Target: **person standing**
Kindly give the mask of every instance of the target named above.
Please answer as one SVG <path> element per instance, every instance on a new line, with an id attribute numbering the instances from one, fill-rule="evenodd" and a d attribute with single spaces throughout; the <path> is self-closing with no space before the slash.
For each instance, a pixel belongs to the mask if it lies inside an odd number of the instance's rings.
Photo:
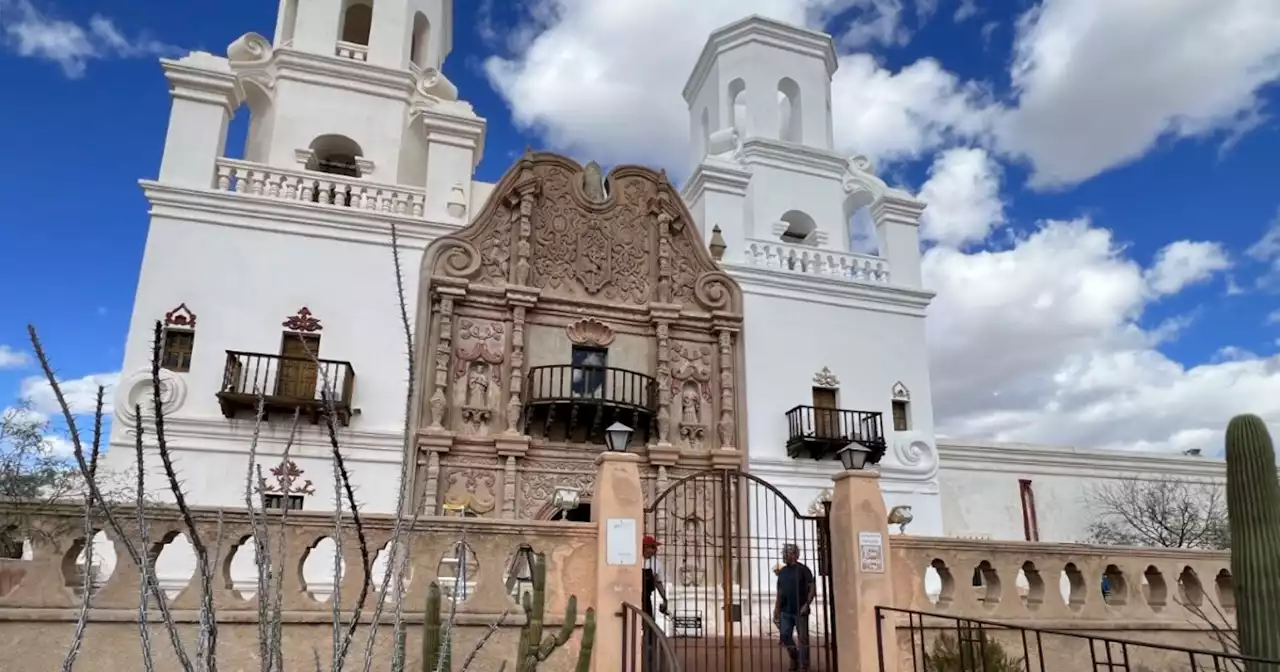
<path id="1" fill-rule="evenodd" d="M 642 541 L 643 566 L 642 593 L 642 606 L 644 613 L 652 619 L 656 619 L 654 607 L 654 592 L 658 594 L 661 600 L 657 613 L 667 614 L 667 598 L 665 590 L 665 575 L 662 563 L 656 556 L 660 544 L 653 536 L 645 535 Z M 642 639 L 643 643 L 642 660 L 643 669 L 647 672 L 653 672 L 657 645 L 656 638 L 657 634 L 642 624 L 643 632 Z"/>
<path id="2" fill-rule="evenodd" d="M 805 565 L 799 562 L 799 547 L 794 544 L 786 544 L 783 548 L 783 566 L 777 573 L 777 593 L 773 618 L 779 629 L 781 644 L 786 647 L 791 660 L 790 668 L 791 672 L 808 672 L 810 667 L 809 616 L 816 594 L 816 583 L 812 571 Z"/>

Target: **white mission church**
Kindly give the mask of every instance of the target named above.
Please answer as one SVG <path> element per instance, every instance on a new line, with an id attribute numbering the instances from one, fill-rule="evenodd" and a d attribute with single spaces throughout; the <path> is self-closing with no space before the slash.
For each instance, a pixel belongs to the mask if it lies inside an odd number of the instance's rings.
<path id="1" fill-rule="evenodd" d="M 192 504 L 242 507 L 257 393 L 267 398 L 258 462 L 298 475 L 271 505 L 333 510 L 333 473 L 318 389 L 333 389 L 349 468 L 367 511 L 392 512 L 405 459 L 413 493 L 428 514 L 463 508 L 475 515 L 516 518 L 589 516 L 592 464 L 609 423 L 626 423 L 652 489 L 704 467 L 732 465 L 776 485 L 800 510 L 819 507 L 844 446 L 856 442 L 879 454 L 886 505 L 912 507 L 906 534 L 1061 542 L 1082 540 L 1088 515 L 1081 500 L 1087 481 L 1141 473 L 1219 478 L 1224 465 L 1212 458 L 941 440 L 936 437 L 924 327 L 933 293 L 922 285 L 918 221 L 927 204 L 878 178 L 868 159 L 839 154 L 833 146 L 830 81 L 838 62 L 830 36 L 752 15 L 711 33 L 682 91 L 689 110 L 691 177 L 681 186 L 644 167 L 620 167 L 607 173 L 552 154 L 526 153 L 496 185 L 473 179 L 484 150 L 486 123 L 441 71 L 452 42 L 452 0 L 282 0 L 274 38 L 248 33 L 218 55 L 202 52 L 162 62 L 173 104 L 157 179 L 142 181 L 151 219 L 115 406 L 109 464 L 125 468 L 133 459 L 134 404 L 147 405 L 154 324 L 163 322 L 164 405 L 169 445 L 182 467 Z M 407 391 L 408 366 L 392 256 L 391 224 L 395 224 L 415 349 L 415 389 Z M 851 250 L 849 222 L 857 210 L 874 220 L 876 255 Z M 225 155 L 229 122 L 242 105 L 252 114 L 243 158 Z M 295 410 L 302 419 L 286 465 L 281 464 Z M 556 504 L 569 491 L 582 502 L 569 514 Z M 405 433 L 405 393 L 414 394 L 409 441 Z"/>

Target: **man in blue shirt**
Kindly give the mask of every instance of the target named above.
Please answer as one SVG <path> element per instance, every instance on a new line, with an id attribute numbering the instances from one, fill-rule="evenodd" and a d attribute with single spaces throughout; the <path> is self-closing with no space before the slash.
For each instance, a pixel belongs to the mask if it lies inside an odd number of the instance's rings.
<path id="1" fill-rule="evenodd" d="M 790 670 L 794 672 L 808 672 L 810 667 L 809 642 L 809 616 L 812 604 L 816 596 L 816 582 L 810 569 L 799 561 L 799 547 L 794 544 L 786 544 L 783 548 L 783 566 L 777 573 L 777 595 L 774 612 L 774 622 L 779 627 L 781 643 L 787 648 L 791 661 Z"/>

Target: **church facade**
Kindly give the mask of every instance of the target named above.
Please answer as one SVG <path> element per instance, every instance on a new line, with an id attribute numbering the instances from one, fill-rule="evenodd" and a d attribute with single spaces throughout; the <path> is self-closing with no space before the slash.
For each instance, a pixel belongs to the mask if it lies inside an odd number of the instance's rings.
<path id="1" fill-rule="evenodd" d="M 712 33 L 683 91 L 690 118 L 690 177 L 678 186 L 651 168 L 621 166 L 608 171 L 549 153 L 527 152 L 494 185 L 473 179 L 484 150 L 485 123 L 441 71 L 452 40 L 451 0 L 282 0 L 274 37 L 246 34 L 219 56 L 200 51 L 162 64 L 174 99 L 158 179 L 142 181 L 151 219 L 114 413 L 108 465 L 129 466 L 137 424 L 149 428 L 150 364 L 157 320 L 168 443 L 184 469 L 190 502 L 213 506 L 244 506 L 250 444 L 272 483 L 274 505 L 332 511 L 336 491 L 324 414 L 334 413 L 348 468 L 365 508 L 522 519 L 589 518 L 594 462 L 615 423 L 626 427 L 652 495 L 680 477 L 721 466 L 745 470 L 771 483 L 803 512 L 819 512 L 844 446 L 863 446 L 879 459 L 887 508 L 911 507 L 909 534 L 1033 538 L 1048 541 L 1078 541 L 1086 520 L 1073 496 L 1083 478 L 1168 471 L 1214 479 L 1221 463 L 1194 457 L 1114 457 L 940 441 L 935 435 L 924 322 L 933 293 L 922 286 L 918 220 L 927 204 L 877 177 L 870 160 L 842 155 L 833 148 L 830 81 L 837 62 L 830 36 L 752 16 Z M 245 105 L 251 116 L 242 159 L 225 155 L 230 120 Z M 850 222 L 869 216 L 876 253 L 855 251 Z M 400 292 L 409 308 L 411 351 L 396 300 Z"/>

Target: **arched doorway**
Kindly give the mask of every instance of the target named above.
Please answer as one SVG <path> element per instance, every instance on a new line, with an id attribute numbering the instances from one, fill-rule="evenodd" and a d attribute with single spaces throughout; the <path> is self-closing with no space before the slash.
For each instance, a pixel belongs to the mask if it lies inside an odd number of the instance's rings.
<path id="1" fill-rule="evenodd" d="M 590 502 L 581 502 L 576 508 L 565 510 L 558 510 L 548 519 L 552 521 L 557 521 L 587 523 L 591 522 L 591 507 Z"/>
<path id="2" fill-rule="evenodd" d="M 645 533 L 660 542 L 655 558 L 665 576 L 668 613 L 655 615 L 683 669 L 722 672 L 771 672 L 790 668 L 793 660 L 813 672 L 834 672 L 836 655 L 835 628 L 832 597 L 829 531 L 826 517 L 805 515 L 778 489 L 758 477 L 740 471 L 713 469 L 680 478 L 657 495 L 645 512 Z M 785 601 L 795 599 L 802 608 L 811 585 L 815 597 L 807 609 L 783 609 L 789 617 L 776 624 L 772 615 L 780 593 Z M 803 567 L 785 567 L 784 554 L 794 552 L 794 561 Z"/>

